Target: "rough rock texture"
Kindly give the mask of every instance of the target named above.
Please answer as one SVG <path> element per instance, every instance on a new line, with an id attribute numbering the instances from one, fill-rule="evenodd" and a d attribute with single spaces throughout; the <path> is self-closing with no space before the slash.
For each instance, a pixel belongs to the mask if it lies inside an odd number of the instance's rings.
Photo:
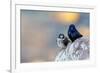
<path id="1" fill-rule="evenodd" d="M 89 38 L 85 37 L 83 37 L 76 39 L 73 43 L 69 43 L 67 47 L 65 48 L 67 49 L 62 49 L 56 57 L 55 61 L 63 61 L 76 60 L 82 60 L 89 59 L 89 53 L 90 55 L 89 51 L 90 53 L 89 48 L 90 50 L 89 45 Z"/>

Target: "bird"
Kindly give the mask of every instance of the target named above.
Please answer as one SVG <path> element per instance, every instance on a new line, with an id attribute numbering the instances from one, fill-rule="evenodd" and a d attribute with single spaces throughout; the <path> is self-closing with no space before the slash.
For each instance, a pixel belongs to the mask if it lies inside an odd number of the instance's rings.
<path id="1" fill-rule="evenodd" d="M 69 42 L 68 38 L 63 34 L 61 32 L 57 38 L 57 43 L 58 47 L 60 47 L 62 49 L 66 48 Z"/>
<path id="2" fill-rule="evenodd" d="M 58 54 L 55 58 L 56 63 L 57 62 L 60 61 L 64 61 L 69 60 L 68 53 L 67 54 L 68 46 L 70 46 L 70 42 L 68 38 L 63 34 L 62 33 L 58 35 L 60 36 L 57 37 L 57 44 L 59 48 L 57 49 L 60 49 Z"/>
<path id="3" fill-rule="evenodd" d="M 77 39 L 83 37 L 82 33 L 81 35 L 80 33 L 76 28 L 74 24 L 70 24 L 69 27 L 68 31 L 68 35 L 69 39 L 73 42 Z"/>
<path id="4" fill-rule="evenodd" d="M 57 56 L 56 55 L 55 61 L 58 61 L 56 62 L 60 61 L 64 61 L 77 60 L 82 60 L 89 59 L 89 54 L 90 56 L 89 49 L 89 38 L 88 38 L 81 34 L 80 33 L 76 28 L 74 24 L 70 24 L 72 25 L 69 25 L 69 28 L 67 33 L 68 37 L 67 37 L 63 34 L 62 33 L 60 34 L 59 35 L 57 39 L 57 43 L 58 47 L 62 48 L 61 49 Z"/>

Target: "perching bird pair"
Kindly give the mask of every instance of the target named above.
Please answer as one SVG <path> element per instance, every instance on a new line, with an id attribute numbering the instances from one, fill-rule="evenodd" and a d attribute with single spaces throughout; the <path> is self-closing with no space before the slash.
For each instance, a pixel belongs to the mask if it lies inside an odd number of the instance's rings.
<path id="1" fill-rule="evenodd" d="M 88 38 L 83 36 L 83 35 L 79 33 L 74 24 L 72 24 L 69 26 L 68 33 L 68 38 L 63 34 L 59 34 L 58 38 L 57 39 L 57 44 L 59 48 L 60 46 L 61 51 L 59 53 L 56 57 L 55 61 L 61 61 L 76 60 L 82 60 L 90 58 L 89 57 L 89 39 Z"/>

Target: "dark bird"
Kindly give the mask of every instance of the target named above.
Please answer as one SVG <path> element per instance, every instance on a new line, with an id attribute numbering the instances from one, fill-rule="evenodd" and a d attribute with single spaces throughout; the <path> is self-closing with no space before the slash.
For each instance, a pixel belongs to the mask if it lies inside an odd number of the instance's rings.
<path id="1" fill-rule="evenodd" d="M 83 36 L 83 35 L 80 34 L 76 28 L 74 24 L 71 24 L 69 27 L 68 31 L 68 35 L 69 39 L 73 42 L 77 39 Z"/>
<path id="2" fill-rule="evenodd" d="M 69 42 L 68 38 L 67 37 L 66 38 L 64 34 L 59 34 L 58 38 L 57 39 L 57 45 L 61 48 L 66 48 Z"/>

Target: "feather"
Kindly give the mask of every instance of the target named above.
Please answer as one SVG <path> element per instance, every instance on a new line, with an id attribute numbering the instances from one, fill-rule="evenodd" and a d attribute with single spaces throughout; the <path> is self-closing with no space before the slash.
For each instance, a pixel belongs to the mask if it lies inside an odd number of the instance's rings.
<path id="1" fill-rule="evenodd" d="M 71 24 L 69 27 L 68 32 L 68 36 L 73 43 L 76 39 L 77 39 L 83 36 L 79 33 L 74 24 Z"/>

